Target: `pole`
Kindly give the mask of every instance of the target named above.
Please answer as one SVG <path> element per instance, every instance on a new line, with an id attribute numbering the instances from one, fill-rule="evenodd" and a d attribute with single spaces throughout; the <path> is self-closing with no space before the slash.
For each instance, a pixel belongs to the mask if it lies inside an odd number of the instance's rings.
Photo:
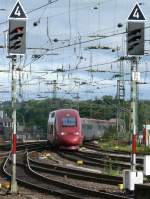
<path id="1" fill-rule="evenodd" d="M 57 84 L 56 80 L 53 80 L 53 99 L 56 100 L 57 96 Z"/>
<path id="2" fill-rule="evenodd" d="M 132 159 L 131 164 L 131 170 L 134 171 L 136 170 L 136 142 L 137 120 L 137 79 L 136 75 L 137 71 L 137 58 L 133 57 L 131 60 L 131 124 L 132 140 L 132 156 L 131 161 Z"/>
<path id="3" fill-rule="evenodd" d="M 121 80 L 117 80 L 117 105 L 118 103 L 117 110 L 117 116 L 116 121 L 117 135 L 117 142 L 118 144 L 119 136 L 119 132 L 120 134 L 119 129 L 120 131 L 119 127 L 120 117 L 119 119 L 120 113 L 120 97 L 119 93 L 120 95 L 119 90 L 119 81 Z"/>
<path id="4" fill-rule="evenodd" d="M 11 90 L 12 96 L 12 131 L 13 129 L 12 138 L 12 169 L 11 186 L 11 193 L 16 193 L 18 192 L 18 188 L 16 178 L 16 67 L 15 69 L 16 63 L 16 56 L 12 56 L 12 86 Z"/>

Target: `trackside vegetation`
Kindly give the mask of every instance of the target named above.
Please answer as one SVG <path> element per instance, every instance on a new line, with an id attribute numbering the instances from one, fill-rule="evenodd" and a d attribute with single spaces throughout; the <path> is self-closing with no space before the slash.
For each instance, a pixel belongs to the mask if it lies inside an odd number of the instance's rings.
<path id="1" fill-rule="evenodd" d="M 52 99 L 32 100 L 20 102 L 17 102 L 17 121 L 21 124 L 28 126 L 26 127 L 36 126 L 39 128 L 43 129 L 46 134 L 47 128 L 47 123 L 48 115 L 50 111 L 62 108 L 72 108 L 78 110 L 79 110 L 81 118 L 82 117 L 93 118 L 97 119 L 108 120 L 114 118 L 116 118 L 118 105 L 120 102 L 116 99 L 111 96 L 104 96 L 100 99 L 91 100 L 83 101 L 75 101 L 67 99 Z M 139 132 L 143 130 L 142 129 L 143 124 L 150 124 L 150 101 L 139 101 L 138 118 L 139 128 L 138 126 Z M 124 118 L 126 129 L 126 133 L 127 137 L 129 135 L 130 123 L 130 101 L 126 101 L 122 103 L 124 107 L 120 110 Z M 109 129 L 109 133 L 104 136 L 108 140 L 114 138 L 114 140 L 117 136 L 116 129 L 116 127 L 112 127 L 114 128 Z M 2 105 L 4 112 L 6 112 L 11 118 L 11 103 L 9 102 L 4 102 Z"/>

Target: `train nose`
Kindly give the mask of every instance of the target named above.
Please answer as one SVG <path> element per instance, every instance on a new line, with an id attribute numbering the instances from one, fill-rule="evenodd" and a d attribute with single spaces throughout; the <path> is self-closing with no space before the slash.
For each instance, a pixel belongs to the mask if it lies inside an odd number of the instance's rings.
<path id="1" fill-rule="evenodd" d="M 78 131 L 77 133 L 73 134 L 68 134 L 66 135 L 61 133 L 62 137 L 61 135 L 60 142 L 61 144 L 68 145 L 68 146 L 71 145 L 79 145 L 81 143 L 81 139 L 82 139 Z"/>

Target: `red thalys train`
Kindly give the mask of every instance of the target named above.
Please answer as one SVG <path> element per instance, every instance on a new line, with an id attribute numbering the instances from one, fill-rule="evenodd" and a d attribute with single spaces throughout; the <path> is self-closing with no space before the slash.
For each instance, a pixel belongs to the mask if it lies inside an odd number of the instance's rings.
<path id="1" fill-rule="evenodd" d="M 78 149 L 81 144 L 82 144 L 83 138 L 82 132 L 81 129 L 81 122 L 80 117 L 78 111 L 77 111 L 73 109 L 60 109 L 62 110 L 57 110 L 49 113 L 48 124 L 48 129 L 47 138 L 49 142 L 59 147 L 59 148 L 70 149 Z"/>
<path id="2" fill-rule="evenodd" d="M 49 113 L 48 126 L 48 130 L 47 137 L 49 142 L 59 147 L 59 148 L 70 149 L 79 149 L 79 148 L 83 141 L 84 140 L 86 141 L 99 139 L 99 138 L 103 136 L 106 130 L 109 126 L 114 126 L 116 123 L 116 121 L 109 120 L 109 121 L 105 120 L 101 120 L 84 118 L 80 118 L 78 111 L 77 111 L 73 109 L 60 109 L 62 110 L 57 110 Z"/>

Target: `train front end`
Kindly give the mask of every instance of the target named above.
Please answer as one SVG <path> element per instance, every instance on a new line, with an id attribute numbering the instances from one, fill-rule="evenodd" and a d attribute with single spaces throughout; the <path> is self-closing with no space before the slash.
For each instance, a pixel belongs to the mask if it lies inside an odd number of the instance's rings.
<path id="1" fill-rule="evenodd" d="M 72 150 L 76 150 L 79 149 L 80 145 L 82 144 L 83 138 L 82 132 L 81 129 L 81 122 L 80 117 L 78 111 L 71 109 L 65 109 L 60 112 L 56 113 L 56 118 L 59 118 L 57 119 L 56 120 L 56 128 L 59 128 L 56 130 L 57 134 L 57 142 L 59 146 L 59 148 Z"/>

